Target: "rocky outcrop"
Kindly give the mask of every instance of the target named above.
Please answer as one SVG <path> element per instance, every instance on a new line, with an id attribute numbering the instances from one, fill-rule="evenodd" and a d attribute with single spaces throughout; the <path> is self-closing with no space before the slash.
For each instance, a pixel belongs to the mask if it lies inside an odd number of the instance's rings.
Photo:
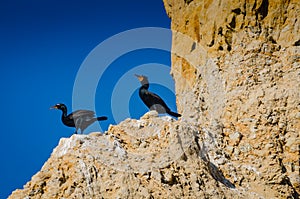
<path id="1" fill-rule="evenodd" d="M 283 1 L 253 0 L 249 1 L 221 0 L 222 1 L 208 0 L 203 1 L 197 0 L 164 0 L 166 10 L 172 21 L 173 38 L 172 73 L 176 82 L 176 91 L 179 110 L 183 113 L 183 118 L 196 125 L 213 130 L 218 148 L 208 153 L 213 162 L 217 161 L 221 151 L 223 157 L 228 157 L 228 161 L 217 164 L 228 179 L 232 180 L 237 187 L 243 187 L 253 191 L 266 198 L 277 198 L 298 197 L 300 192 L 299 170 L 300 144 L 300 53 L 300 22 L 298 14 L 300 10 L 299 0 Z"/>
<path id="2" fill-rule="evenodd" d="M 300 43 L 299 16 L 300 6 L 297 0 L 282 1 L 254 0 L 241 1 L 229 0 L 164 0 L 167 13 L 172 20 L 173 39 L 172 54 L 172 72 L 176 85 L 177 105 L 182 118 L 177 121 L 169 117 L 158 117 L 155 112 L 146 113 L 140 120 L 128 119 L 116 126 L 111 126 L 105 134 L 94 133 L 87 135 L 74 135 L 70 138 L 63 138 L 41 170 L 25 185 L 23 190 L 16 190 L 9 198 L 229 198 L 298 198 L 300 193 L 300 134 Z"/>
<path id="3" fill-rule="evenodd" d="M 208 134 L 199 132 L 198 129 L 185 122 L 176 121 L 169 117 L 158 117 L 157 112 L 148 112 L 140 120 L 128 119 L 116 126 L 111 126 L 105 134 L 95 133 L 88 135 L 74 135 L 70 138 L 62 138 L 49 159 L 38 173 L 32 177 L 32 180 L 25 185 L 23 190 L 16 190 L 9 198 L 106 198 L 181 198 L 185 197 L 194 198 L 218 198 L 240 196 L 244 194 L 243 190 L 236 190 L 231 182 L 225 179 L 221 171 L 208 158 L 205 153 L 206 148 L 203 141 Z"/>

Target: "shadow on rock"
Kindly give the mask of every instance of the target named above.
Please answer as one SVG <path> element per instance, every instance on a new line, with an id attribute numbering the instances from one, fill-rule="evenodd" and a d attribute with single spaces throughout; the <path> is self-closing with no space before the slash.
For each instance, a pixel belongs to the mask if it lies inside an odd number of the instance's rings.
<path id="1" fill-rule="evenodd" d="M 208 165 L 209 171 L 213 178 L 218 181 L 225 185 L 226 187 L 231 188 L 236 188 L 235 185 L 225 178 L 222 172 L 217 166 L 210 162 L 208 162 Z"/>

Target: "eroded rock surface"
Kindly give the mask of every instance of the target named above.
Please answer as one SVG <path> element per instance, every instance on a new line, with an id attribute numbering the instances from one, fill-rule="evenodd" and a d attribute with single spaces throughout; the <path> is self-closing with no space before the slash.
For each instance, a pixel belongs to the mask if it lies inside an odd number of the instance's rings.
<path id="1" fill-rule="evenodd" d="M 74 135 L 69 138 L 62 138 L 49 159 L 38 173 L 32 177 L 32 180 L 25 185 L 23 190 L 16 190 L 9 198 L 108 198 L 181 198 L 185 197 L 194 198 L 222 198 L 226 196 L 232 198 L 245 195 L 244 189 L 237 189 L 209 159 L 204 140 L 211 132 L 201 132 L 195 127 L 187 123 L 175 120 L 168 116 L 158 117 L 156 112 L 148 112 L 140 120 L 128 119 L 116 126 L 111 126 L 105 134 L 93 133 L 86 135 Z"/>
<path id="2" fill-rule="evenodd" d="M 179 112 L 183 112 L 183 118 L 196 125 L 214 130 L 219 149 L 209 152 L 211 160 L 217 161 L 217 152 L 221 150 L 222 156 L 229 157 L 230 161 L 217 164 L 228 178 L 232 180 L 237 186 L 246 187 L 266 198 L 276 198 L 299 197 L 300 190 L 299 183 L 300 131 L 300 49 L 299 45 L 300 37 L 300 22 L 298 14 L 300 10 L 299 0 L 283 1 L 253 0 L 247 1 L 223 0 L 219 1 L 213 0 L 202 1 L 198 0 L 185 1 L 181 0 L 164 0 L 166 10 L 172 21 L 173 38 L 172 73 L 176 82 L 176 90 Z"/>

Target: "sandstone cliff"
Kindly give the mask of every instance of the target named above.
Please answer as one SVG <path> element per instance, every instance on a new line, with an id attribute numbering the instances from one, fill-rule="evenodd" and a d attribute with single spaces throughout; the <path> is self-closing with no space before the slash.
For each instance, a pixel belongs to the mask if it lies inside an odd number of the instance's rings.
<path id="1" fill-rule="evenodd" d="M 74 135 L 70 138 L 63 138 L 41 170 L 25 185 L 23 190 L 16 190 L 9 198 L 185 198 L 298 198 L 300 193 L 300 134 L 300 41 L 299 18 L 300 8 L 298 0 L 279 1 L 257 0 L 164 0 L 167 13 L 172 20 L 173 39 L 172 54 L 172 74 L 176 83 L 177 106 L 183 117 L 177 121 L 169 117 L 157 117 L 155 112 L 146 113 L 140 120 L 128 119 L 116 126 L 111 126 L 105 134 Z"/>
<path id="2" fill-rule="evenodd" d="M 203 128 L 211 129 L 217 145 L 209 153 L 212 162 L 217 162 L 219 169 L 223 171 L 224 175 L 239 187 L 247 187 L 263 197 L 270 198 L 282 198 L 299 196 L 300 190 L 299 164 L 300 158 L 300 90 L 300 47 L 300 23 L 299 19 L 300 4 L 298 0 L 284 1 L 252 0 L 248 1 L 222 0 L 218 1 L 214 0 L 197 1 L 165 0 L 165 6 L 168 14 L 172 20 L 173 40 L 172 73 L 176 82 L 176 88 L 178 107 L 188 121 Z M 229 158 L 223 162 L 218 162 L 219 156 Z"/>

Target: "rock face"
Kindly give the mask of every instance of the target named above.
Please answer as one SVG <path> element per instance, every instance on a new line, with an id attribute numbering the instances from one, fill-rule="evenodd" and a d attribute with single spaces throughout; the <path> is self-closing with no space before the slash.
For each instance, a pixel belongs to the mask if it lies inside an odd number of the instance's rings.
<path id="1" fill-rule="evenodd" d="M 223 171 L 225 177 L 230 180 L 238 187 L 244 187 L 266 198 L 277 198 L 298 197 L 300 192 L 299 170 L 300 156 L 300 49 L 300 22 L 299 18 L 300 4 L 297 0 L 286 1 L 250 0 L 245 1 L 227 0 L 164 0 L 166 10 L 172 21 L 173 38 L 172 73 L 176 82 L 176 91 L 179 110 L 187 121 L 203 128 L 210 129 L 217 143 L 215 148 L 208 152 L 211 160 Z M 229 157 L 225 162 L 218 163 L 218 156 Z"/>
<path id="2" fill-rule="evenodd" d="M 177 106 L 183 117 L 177 121 L 169 117 L 157 117 L 156 112 L 148 112 L 139 120 L 128 119 L 116 126 L 111 126 L 105 134 L 93 133 L 89 135 L 74 135 L 70 138 L 63 138 L 41 170 L 25 185 L 23 190 L 15 190 L 9 198 L 230 198 L 298 198 L 300 193 L 300 50 L 300 6 L 298 0 L 281 1 L 255 0 L 164 0 L 167 13 L 172 20 L 173 39 L 172 54 L 172 74 L 176 83 Z"/>

